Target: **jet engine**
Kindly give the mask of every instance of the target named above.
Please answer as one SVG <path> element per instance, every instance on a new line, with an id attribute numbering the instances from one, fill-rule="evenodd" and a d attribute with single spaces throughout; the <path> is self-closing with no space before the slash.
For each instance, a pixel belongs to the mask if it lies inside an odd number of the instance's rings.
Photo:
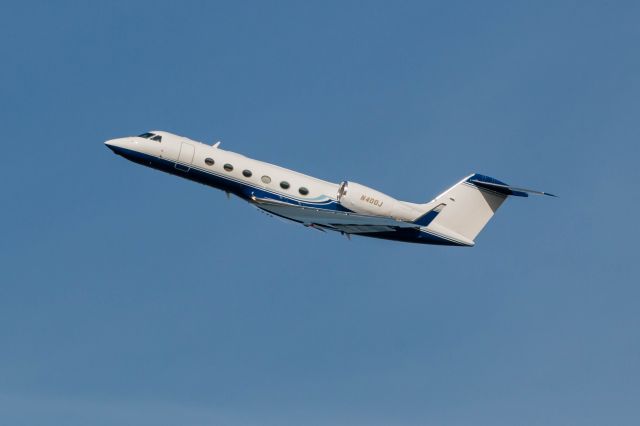
<path id="1" fill-rule="evenodd" d="M 405 220 L 415 219 L 417 212 L 394 198 L 378 191 L 360 184 L 354 182 L 344 181 L 339 186 L 337 198 L 341 205 L 350 210 L 356 213 L 368 215 L 391 217 L 398 219 Z"/>

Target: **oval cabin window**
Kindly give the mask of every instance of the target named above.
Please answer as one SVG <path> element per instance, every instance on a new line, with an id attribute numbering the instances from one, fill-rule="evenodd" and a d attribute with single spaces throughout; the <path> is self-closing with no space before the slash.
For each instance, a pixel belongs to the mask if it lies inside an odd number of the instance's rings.
<path id="1" fill-rule="evenodd" d="M 207 158 L 204 160 L 207 165 L 210 166 L 214 165 L 214 160 L 211 158 Z"/>
<path id="2" fill-rule="evenodd" d="M 261 181 L 266 184 L 269 184 L 271 182 L 271 178 L 268 176 L 265 175 L 261 177 Z"/>
<path id="3" fill-rule="evenodd" d="M 280 182 L 280 187 L 283 189 L 289 189 L 290 185 L 288 182 L 284 181 Z"/>
<path id="4" fill-rule="evenodd" d="M 252 176 L 252 172 L 249 170 L 244 170 L 242 173 L 244 176 L 248 178 Z"/>
<path id="5" fill-rule="evenodd" d="M 304 187 L 300 187 L 299 189 L 299 193 L 302 195 L 307 195 L 309 194 L 309 190 L 308 189 Z"/>
<path id="6" fill-rule="evenodd" d="M 233 166 L 232 165 L 227 163 L 223 166 L 224 170 L 228 171 L 229 172 L 233 170 Z"/>

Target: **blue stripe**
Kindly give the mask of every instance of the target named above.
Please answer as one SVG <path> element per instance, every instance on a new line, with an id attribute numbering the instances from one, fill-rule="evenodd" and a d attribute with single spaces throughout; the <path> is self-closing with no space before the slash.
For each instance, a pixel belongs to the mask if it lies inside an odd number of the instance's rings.
<path id="1" fill-rule="evenodd" d="M 439 212 L 432 210 L 431 210 L 426 213 L 418 218 L 413 223 L 417 224 L 423 227 L 427 226 L 438 216 Z"/>
<path id="2" fill-rule="evenodd" d="M 133 162 L 225 191 L 232 193 L 240 198 L 250 202 L 252 197 L 266 198 L 301 206 L 327 210 L 351 212 L 335 200 L 328 198 L 320 202 L 312 202 L 269 191 L 246 182 L 241 181 L 230 176 L 221 175 L 209 170 L 201 169 L 190 164 L 174 162 L 124 148 L 109 146 L 116 153 Z M 455 246 L 467 246 L 444 236 L 437 235 L 427 230 L 401 228 L 394 231 L 363 234 L 354 234 L 375 238 L 423 244 Z M 175 168 L 176 163 L 189 169 L 186 171 Z M 434 212 L 430 212 L 422 216 L 419 220 L 425 217 Z M 429 216 L 431 222 L 437 213 L 433 217 Z"/>
<path id="3" fill-rule="evenodd" d="M 294 205 L 328 210 L 352 212 L 326 195 L 322 201 L 315 202 L 311 200 L 294 197 L 268 190 L 227 175 L 222 175 L 210 170 L 201 169 L 190 164 L 184 163 L 178 163 L 139 152 L 118 147 L 110 147 L 114 152 L 134 162 L 203 184 L 231 193 L 247 201 L 251 200 L 252 196 L 284 202 Z M 176 163 L 190 169 L 187 171 L 175 168 Z"/>

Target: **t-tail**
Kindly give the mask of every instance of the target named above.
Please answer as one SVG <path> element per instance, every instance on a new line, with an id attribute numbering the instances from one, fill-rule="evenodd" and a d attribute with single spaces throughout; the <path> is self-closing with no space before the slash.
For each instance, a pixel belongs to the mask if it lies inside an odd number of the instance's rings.
<path id="1" fill-rule="evenodd" d="M 478 174 L 472 174 L 445 191 L 430 202 L 422 205 L 426 213 L 415 221 L 416 223 L 423 224 L 429 232 L 462 245 L 473 246 L 476 238 L 508 196 L 526 197 L 530 194 L 556 196 L 544 192 L 511 186 L 494 178 Z"/>

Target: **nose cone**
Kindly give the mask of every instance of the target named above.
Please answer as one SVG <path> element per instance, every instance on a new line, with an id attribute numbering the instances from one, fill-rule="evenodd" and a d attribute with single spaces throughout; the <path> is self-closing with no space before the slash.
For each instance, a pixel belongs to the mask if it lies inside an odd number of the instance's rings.
<path id="1" fill-rule="evenodd" d="M 122 144 L 119 141 L 119 139 L 112 139 L 104 142 L 107 147 L 111 149 L 115 148 L 113 147 L 117 147 Z"/>
<path id="2" fill-rule="evenodd" d="M 127 148 L 128 138 L 117 138 L 119 139 L 114 139 L 108 140 L 104 142 L 107 147 L 113 151 L 113 152 L 118 153 L 122 152 L 122 148 L 123 149 Z"/>

